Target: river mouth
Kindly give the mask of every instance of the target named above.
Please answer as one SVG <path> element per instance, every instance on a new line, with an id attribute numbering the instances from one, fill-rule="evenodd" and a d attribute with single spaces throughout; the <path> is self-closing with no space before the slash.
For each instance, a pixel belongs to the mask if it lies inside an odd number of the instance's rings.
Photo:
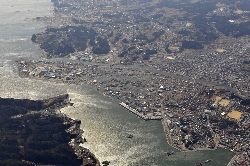
<path id="1" fill-rule="evenodd" d="M 45 15 L 51 15 L 53 11 L 53 4 L 48 0 L 39 0 L 35 1 L 29 0 L 20 0 L 17 2 L 4 0 L 1 3 L 0 12 L 2 17 L 0 19 L 0 49 L 1 53 L 0 66 L 0 79 L 1 89 L 0 97 L 11 98 L 27 98 L 35 100 L 48 98 L 62 94 L 69 93 L 71 99 L 75 107 L 68 107 L 61 110 L 70 117 L 80 119 L 82 122 L 81 128 L 85 131 L 84 135 L 88 141 L 84 146 L 88 147 L 96 156 L 100 161 L 107 160 L 111 161 L 111 165 L 120 166 L 154 165 L 161 166 L 171 165 L 176 166 L 193 165 L 197 162 L 203 162 L 211 157 L 214 161 L 206 165 L 226 165 L 230 160 L 234 154 L 226 150 L 220 149 L 213 151 L 203 151 L 187 153 L 183 153 L 176 151 L 174 155 L 168 157 L 167 152 L 174 150 L 167 144 L 161 121 L 144 121 L 120 106 L 117 101 L 111 100 L 98 92 L 85 85 L 69 85 L 24 78 L 21 78 L 14 72 L 13 59 L 22 57 L 29 58 L 40 58 L 41 54 L 38 47 L 30 41 L 31 35 L 44 30 L 45 26 L 42 22 L 35 21 L 34 18 Z M 127 134 L 132 134 L 133 138 L 127 138 Z"/>

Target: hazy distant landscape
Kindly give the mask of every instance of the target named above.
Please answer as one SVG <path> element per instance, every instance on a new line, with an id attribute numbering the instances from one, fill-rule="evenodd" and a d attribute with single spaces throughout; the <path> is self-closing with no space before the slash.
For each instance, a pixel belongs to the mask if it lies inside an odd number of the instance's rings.
<path id="1" fill-rule="evenodd" d="M 0 50 L 2 58 L 0 72 L 3 90 L 0 97 L 44 99 L 67 93 L 73 106 L 57 107 L 52 111 L 53 117 L 47 116 L 45 110 L 30 116 L 28 109 L 19 106 L 9 109 L 10 105 L 6 106 L 1 105 L 1 132 L 6 131 L 1 139 L 2 145 L 0 157 L 4 165 L 21 165 L 39 163 L 53 164 L 84 165 L 99 165 L 98 161 L 110 161 L 110 165 L 190 165 L 223 165 L 233 166 L 240 165 L 249 165 L 249 143 L 250 80 L 249 76 L 250 46 L 249 42 L 250 28 L 248 0 L 235 1 L 231 0 L 210 1 L 200 0 L 106 0 L 99 1 L 87 0 L 41 0 L 37 4 L 27 0 L 20 3 L 3 3 L 1 30 L 3 30 Z M 79 148 L 67 146 L 73 137 L 66 132 L 71 125 L 65 125 L 61 117 L 56 115 L 62 115 L 81 120 L 81 128 L 86 132 L 79 132 L 77 137 L 87 138 L 83 145 L 85 150 L 90 149 L 90 153 L 79 158 Z M 20 131 L 15 138 L 11 137 L 15 130 Z M 12 110 L 7 116 L 7 110 Z M 44 10 L 38 6 L 45 6 Z M 8 159 L 11 153 L 12 160 Z"/>

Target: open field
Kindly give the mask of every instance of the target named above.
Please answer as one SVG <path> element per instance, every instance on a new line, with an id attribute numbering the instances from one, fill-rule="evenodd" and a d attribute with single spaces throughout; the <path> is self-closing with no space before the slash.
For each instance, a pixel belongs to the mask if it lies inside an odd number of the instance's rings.
<path id="1" fill-rule="evenodd" d="M 234 110 L 231 111 L 231 112 L 227 114 L 228 117 L 238 120 L 241 118 L 242 113 L 238 111 Z"/>
<path id="2" fill-rule="evenodd" d="M 233 12 L 237 14 L 242 14 L 244 12 L 241 10 L 237 10 Z"/>
<path id="3" fill-rule="evenodd" d="M 229 105 L 230 101 L 230 100 L 222 99 L 219 103 L 221 106 L 225 107 Z"/>
<path id="4" fill-rule="evenodd" d="M 212 99 L 213 101 L 218 102 L 223 98 L 219 96 L 213 96 Z"/>
<path id="5" fill-rule="evenodd" d="M 216 52 L 222 53 L 226 51 L 225 49 L 219 48 L 215 50 L 217 51 Z"/>

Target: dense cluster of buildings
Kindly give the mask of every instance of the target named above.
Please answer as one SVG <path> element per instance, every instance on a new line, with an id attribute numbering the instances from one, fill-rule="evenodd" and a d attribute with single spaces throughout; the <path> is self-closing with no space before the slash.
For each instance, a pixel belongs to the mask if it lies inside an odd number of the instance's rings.
<path id="1" fill-rule="evenodd" d="M 218 19 L 228 19 L 227 23 L 231 25 L 244 23 L 247 18 L 248 11 L 241 11 L 234 8 L 239 2 L 230 5 L 219 3 L 206 14 L 205 26 L 201 26 L 204 19 L 193 20 L 193 14 L 188 13 L 188 9 L 179 10 L 174 8 L 156 6 L 162 1 L 154 0 L 145 2 L 106 0 L 99 1 L 91 0 L 80 1 L 72 0 L 53 0 L 55 7 L 55 17 L 37 18 L 46 22 L 49 28 L 63 27 L 67 25 L 74 26 L 84 25 L 89 28 L 93 28 L 99 37 L 107 39 L 110 45 L 111 51 L 104 55 L 94 55 L 90 45 L 83 51 L 71 53 L 63 58 L 39 61 L 22 59 L 16 62 L 20 76 L 67 83 L 79 84 L 86 83 L 90 84 L 103 94 L 121 101 L 121 105 L 145 120 L 155 119 L 162 120 L 168 143 L 173 147 L 181 151 L 223 148 L 229 149 L 237 154 L 228 165 L 249 165 L 250 147 L 249 148 L 250 139 L 248 130 L 250 125 L 250 106 L 240 104 L 242 100 L 250 99 L 250 74 L 250 51 L 249 36 L 247 35 L 236 38 L 229 35 L 219 29 Z M 204 33 L 204 27 L 210 31 Z M 203 42 L 194 42 L 196 39 Z M 212 18 L 216 21 L 208 21 Z M 198 8 L 193 10 L 201 10 Z"/>
<path id="2" fill-rule="evenodd" d="M 31 60 L 19 60 L 17 64 L 20 76 L 46 80 L 77 84 L 86 83 L 90 84 L 103 94 L 112 98 L 115 98 L 121 101 L 121 105 L 145 120 L 156 119 L 161 119 L 167 136 L 168 143 L 175 148 L 182 151 L 192 150 L 213 149 L 220 147 L 229 149 L 240 154 L 249 150 L 249 135 L 248 131 L 249 127 L 249 107 L 240 104 L 240 100 L 236 98 L 232 98 L 230 91 L 221 89 L 211 89 L 211 87 L 190 81 L 178 79 L 173 77 L 157 73 L 157 70 L 150 69 L 150 66 L 146 68 L 142 64 L 140 67 L 116 65 L 99 64 L 88 62 L 41 61 Z"/>
<path id="3" fill-rule="evenodd" d="M 210 50 L 200 52 L 194 51 L 189 53 L 185 56 L 177 56 L 173 61 L 160 64 L 156 66 L 161 70 L 173 73 L 176 73 L 185 76 L 191 77 L 195 79 L 204 80 L 210 82 L 216 82 L 222 85 L 227 85 L 238 90 L 238 92 L 244 96 L 249 96 L 250 91 L 249 86 L 249 71 L 247 67 L 248 65 L 247 63 L 249 59 L 249 54 L 250 46 L 248 40 L 240 43 L 240 41 L 233 43 L 233 45 L 228 44 L 223 53 L 217 52 L 215 48 L 210 48 Z"/>
<path id="4" fill-rule="evenodd" d="M 117 64 L 136 64 L 141 61 L 148 50 L 157 50 L 157 54 L 151 54 L 149 60 L 154 63 L 148 65 L 157 66 L 159 70 L 190 77 L 229 86 L 235 88 L 243 96 L 249 97 L 250 91 L 248 84 L 249 80 L 249 54 L 250 48 L 248 36 L 243 36 L 240 40 L 223 34 L 214 27 L 215 33 L 219 38 L 214 41 L 209 41 L 209 44 L 204 44 L 204 49 L 193 50 L 187 49 L 183 51 L 179 51 L 182 46 L 182 40 L 188 41 L 192 39 L 196 39 L 195 35 L 198 30 L 195 21 L 187 21 L 185 16 L 186 12 L 170 8 L 156 8 L 157 1 L 153 1 L 141 4 L 136 1 L 132 2 L 108 1 L 72 1 L 55 0 L 55 17 L 49 18 L 44 18 L 49 27 L 61 27 L 67 25 L 77 26 L 82 25 L 93 28 L 100 36 L 108 39 L 111 47 L 110 53 L 104 56 L 96 56 L 92 54 L 91 49 L 86 49 L 87 54 L 77 53 L 73 54 L 69 57 L 86 61 Z M 230 18 L 232 24 L 246 20 L 247 11 L 233 10 L 230 5 L 219 4 L 217 8 L 207 14 L 208 19 L 214 16 Z M 191 35 L 184 35 L 182 32 L 190 31 Z M 166 52 L 167 48 L 171 52 Z"/>

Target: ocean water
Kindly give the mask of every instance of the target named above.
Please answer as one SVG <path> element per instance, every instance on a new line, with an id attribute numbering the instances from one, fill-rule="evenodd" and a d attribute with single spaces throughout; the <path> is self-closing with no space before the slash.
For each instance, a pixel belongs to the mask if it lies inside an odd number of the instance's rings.
<path id="1" fill-rule="evenodd" d="M 204 151 L 185 153 L 175 151 L 175 155 L 167 156 L 167 152 L 174 150 L 167 144 L 163 128 L 160 121 L 143 121 L 118 105 L 117 101 L 109 99 L 87 85 L 69 85 L 24 78 L 20 78 L 15 71 L 14 61 L 21 57 L 28 58 L 41 59 L 41 53 L 38 46 L 30 41 L 31 35 L 45 30 L 46 26 L 41 22 L 36 21 L 35 18 L 41 16 L 49 16 L 53 15 L 53 4 L 48 0 L 1 0 L 0 9 L 0 82 L 0 97 L 39 99 L 50 97 L 65 93 L 69 93 L 71 99 L 75 107 L 67 107 L 61 110 L 70 117 L 80 119 L 82 122 L 81 128 L 85 131 L 83 135 L 88 140 L 83 146 L 88 147 L 101 161 L 105 160 L 109 160 L 113 166 L 192 166 L 197 162 L 203 162 L 208 159 L 214 159 L 211 163 L 205 164 L 212 166 L 226 166 L 234 154 L 227 150 L 221 149 L 214 151 Z M 132 139 L 126 138 L 130 134 L 134 134 Z"/>

